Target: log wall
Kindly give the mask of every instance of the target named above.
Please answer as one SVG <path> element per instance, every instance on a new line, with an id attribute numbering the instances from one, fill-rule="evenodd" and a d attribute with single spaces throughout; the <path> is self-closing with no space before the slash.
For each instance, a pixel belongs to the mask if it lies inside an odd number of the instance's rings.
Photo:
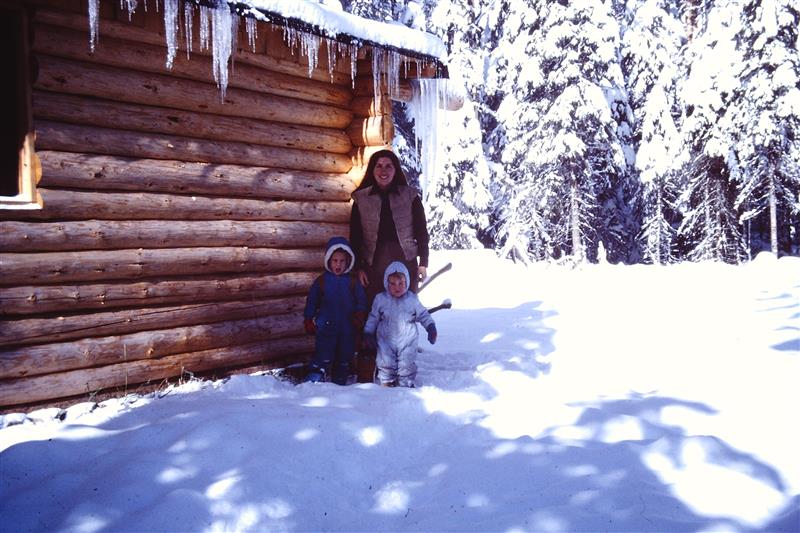
<path id="1" fill-rule="evenodd" d="M 33 87 L 33 115 L 42 174 L 38 187 L 45 207 L 40 210 L 0 210 L 0 408 L 88 394 L 208 370 L 262 365 L 311 354 L 314 340 L 303 333 L 301 314 L 307 288 L 321 269 L 324 244 L 333 235 L 348 235 L 353 149 L 385 126 L 354 116 L 349 59 L 330 73 L 320 53 L 321 64 L 309 75 L 307 61 L 283 45 L 282 34 L 259 22 L 256 51 L 239 47 L 224 98 L 213 80 L 210 52 L 198 50 L 199 35 L 190 57 L 181 49 L 170 72 L 166 70 L 162 14 L 136 12 L 131 22 L 115 3 L 101 2 L 100 40 L 93 54 L 89 49 L 85 1 L 36 0 L 33 48 L 38 71 Z M 248 43 L 243 23 L 239 43 Z"/>
<path id="2" fill-rule="evenodd" d="M 199 21 L 194 22 L 193 50 L 188 56 L 182 36 L 171 71 L 166 69 L 162 13 L 140 9 L 131 17 L 114 2 L 101 2 L 100 40 L 90 52 L 86 0 L 21 0 L 36 7 L 32 23 L 36 75 L 32 83 L 35 148 L 43 169 L 38 188 L 44 207 L 38 210 L 0 210 L 0 408 L 93 394 L 196 372 L 247 367 L 306 357 L 313 351 L 313 338 L 304 335 L 301 314 L 308 287 L 321 270 L 324 245 L 331 236 L 349 234 L 350 194 L 361 178 L 370 153 L 390 145 L 394 134 L 392 106 L 385 89 L 375 95 L 368 53 L 362 50 L 358 78 L 352 79 L 350 57 L 340 57 L 332 70 L 323 44 L 316 68 L 309 70 L 308 59 L 285 44 L 283 30 L 258 21 L 256 42 L 250 44 L 242 23 L 226 93 L 222 94 L 213 79 L 210 50 L 200 50 Z"/>

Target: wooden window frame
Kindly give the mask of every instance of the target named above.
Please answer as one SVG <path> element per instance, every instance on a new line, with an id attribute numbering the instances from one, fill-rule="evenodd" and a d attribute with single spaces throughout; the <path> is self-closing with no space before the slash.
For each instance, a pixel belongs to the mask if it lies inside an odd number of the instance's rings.
<path id="1" fill-rule="evenodd" d="M 20 35 L 19 52 L 21 59 L 18 71 L 15 76 L 20 89 L 20 103 L 24 109 L 20 116 L 28 130 L 24 138 L 18 154 L 17 178 L 18 182 L 18 194 L 14 196 L 0 196 L 0 209 L 41 209 L 43 205 L 41 197 L 37 190 L 37 184 L 41 176 L 41 165 L 34 149 L 35 133 L 33 125 L 31 79 L 31 60 L 30 35 L 31 29 L 30 16 L 26 8 L 22 5 L 5 1 L 0 1 L 0 7 L 5 10 L 18 12 L 22 26 Z"/>

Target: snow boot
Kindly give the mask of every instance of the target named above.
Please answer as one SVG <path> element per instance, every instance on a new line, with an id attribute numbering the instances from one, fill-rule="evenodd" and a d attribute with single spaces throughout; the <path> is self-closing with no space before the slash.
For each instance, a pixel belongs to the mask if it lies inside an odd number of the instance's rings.
<path id="1" fill-rule="evenodd" d="M 349 375 L 349 362 L 343 364 L 335 364 L 332 373 L 332 382 L 338 385 L 346 385 Z"/>
<path id="2" fill-rule="evenodd" d="M 309 370 L 309 372 L 304 382 L 316 383 L 323 382 L 325 381 L 325 373 L 324 369 L 314 365 L 312 365 Z"/>

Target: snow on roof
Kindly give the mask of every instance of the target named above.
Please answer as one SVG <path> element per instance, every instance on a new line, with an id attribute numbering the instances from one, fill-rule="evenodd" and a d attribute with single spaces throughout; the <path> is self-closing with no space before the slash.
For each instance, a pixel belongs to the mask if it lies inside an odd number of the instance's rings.
<path id="1" fill-rule="evenodd" d="M 431 34 L 410 28 L 398 22 L 383 22 L 370 20 L 345 12 L 338 6 L 334 7 L 311 0 L 228 0 L 237 13 L 272 22 L 284 22 L 293 23 L 304 31 L 310 31 L 331 39 L 350 41 L 354 38 L 370 45 L 394 49 L 412 56 L 421 56 L 441 61 L 446 57 L 447 52 L 442 40 Z"/>

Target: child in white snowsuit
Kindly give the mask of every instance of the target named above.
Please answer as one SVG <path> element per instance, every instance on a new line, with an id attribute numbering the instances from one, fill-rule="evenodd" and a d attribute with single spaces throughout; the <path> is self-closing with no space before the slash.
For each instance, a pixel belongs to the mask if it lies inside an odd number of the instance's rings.
<path id="1" fill-rule="evenodd" d="M 340 385 L 345 385 L 349 374 L 349 366 L 355 352 L 355 342 L 356 332 L 362 330 L 367 310 L 366 292 L 351 272 L 356 257 L 345 237 L 333 237 L 328 242 L 324 260 L 325 272 L 315 280 L 309 290 L 304 311 L 304 328 L 307 333 L 315 335 L 315 353 L 306 380 L 312 382 L 324 381 L 326 374 L 331 373 L 333 382 Z"/>
<path id="2" fill-rule="evenodd" d="M 417 371 L 416 364 L 418 334 L 417 321 L 426 329 L 428 341 L 433 345 L 436 341 L 437 333 L 434 321 L 415 293 L 408 290 L 410 276 L 407 268 L 402 262 L 392 262 L 384 272 L 384 291 L 376 296 L 364 329 L 365 344 L 377 344 L 377 356 L 376 360 L 378 379 L 383 386 L 396 386 L 413 387 Z"/>

